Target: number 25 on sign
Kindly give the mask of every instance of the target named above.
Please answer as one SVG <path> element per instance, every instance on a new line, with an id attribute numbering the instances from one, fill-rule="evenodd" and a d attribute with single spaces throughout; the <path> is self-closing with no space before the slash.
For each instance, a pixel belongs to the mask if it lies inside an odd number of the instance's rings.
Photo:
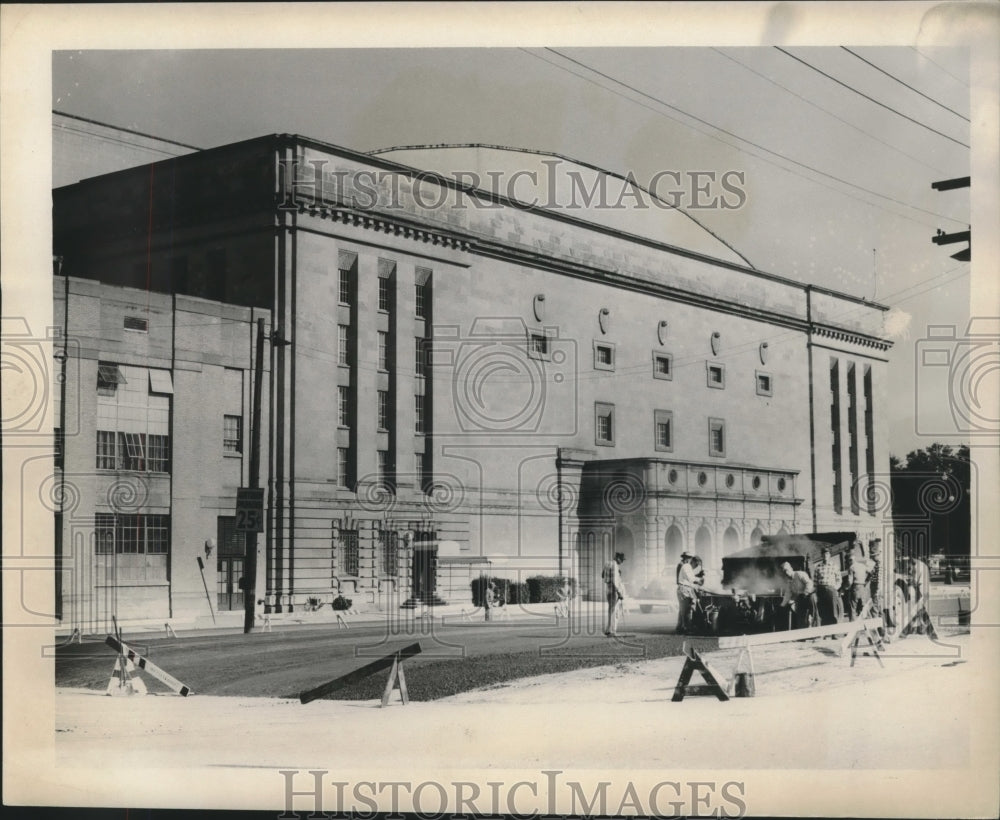
<path id="1" fill-rule="evenodd" d="M 237 531 L 258 533 L 263 532 L 263 488 L 238 488 L 235 527 Z"/>

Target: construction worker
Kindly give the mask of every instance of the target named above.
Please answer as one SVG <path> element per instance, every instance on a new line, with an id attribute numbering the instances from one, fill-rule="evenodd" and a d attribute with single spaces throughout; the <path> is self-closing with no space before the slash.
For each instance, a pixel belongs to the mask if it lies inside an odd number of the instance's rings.
<path id="1" fill-rule="evenodd" d="M 803 628 L 808 626 L 815 607 L 814 583 L 807 573 L 801 570 L 794 570 L 789 562 L 785 562 L 780 566 L 786 581 L 781 606 L 788 609 L 793 628 Z"/>
<path id="2" fill-rule="evenodd" d="M 697 599 L 697 577 L 691 562 L 693 555 L 685 550 L 681 555 L 681 560 L 677 567 L 676 575 L 678 606 L 678 618 L 676 630 L 677 634 L 686 634 L 690 629 L 694 606 Z"/>
<path id="3" fill-rule="evenodd" d="M 606 586 L 608 609 L 607 627 L 605 631 L 605 636 L 615 636 L 617 632 L 620 602 L 625 598 L 625 591 L 621 576 L 620 566 L 625 560 L 625 553 L 618 552 L 611 561 L 607 562 L 602 572 L 602 577 Z"/>
<path id="4" fill-rule="evenodd" d="M 815 596 L 817 601 L 818 619 L 822 625 L 826 625 L 839 623 L 843 614 L 840 590 L 842 583 L 842 578 L 839 563 L 833 560 L 830 548 L 825 546 L 821 550 L 821 559 L 814 569 L 813 578 L 815 585 Z"/>
<path id="5" fill-rule="evenodd" d="M 849 608 L 848 613 L 852 621 L 863 614 L 864 608 L 869 599 L 869 590 L 868 586 L 869 566 L 867 561 L 859 555 L 853 553 L 850 558 L 849 568 L 845 580 L 845 585 L 848 591 Z"/>

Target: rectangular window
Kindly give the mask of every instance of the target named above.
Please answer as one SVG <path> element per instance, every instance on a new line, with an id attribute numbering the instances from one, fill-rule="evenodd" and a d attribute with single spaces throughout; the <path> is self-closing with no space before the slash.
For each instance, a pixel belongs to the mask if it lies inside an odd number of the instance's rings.
<path id="1" fill-rule="evenodd" d="M 725 368 L 724 364 L 712 363 L 706 363 L 707 371 L 707 383 L 709 387 L 719 389 L 724 388 Z"/>
<path id="2" fill-rule="evenodd" d="M 62 429 L 58 427 L 54 429 L 54 466 L 57 468 L 63 468 L 64 464 L 64 437 Z"/>
<path id="3" fill-rule="evenodd" d="M 415 375 L 419 377 L 426 377 L 426 364 L 427 360 L 426 349 L 426 344 L 427 340 L 421 337 L 415 337 Z"/>
<path id="4" fill-rule="evenodd" d="M 709 456 L 725 456 L 725 423 L 722 419 L 709 418 Z"/>
<path id="5" fill-rule="evenodd" d="M 338 325 L 338 363 L 341 365 L 350 365 L 350 359 L 349 326 L 345 325 Z"/>
<path id="6" fill-rule="evenodd" d="M 426 318 L 426 303 L 428 284 L 419 282 L 415 284 L 415 315 L 419 318 Z"/>
<path id="7" fill-rule="evenodd" d="M 549 336 L 544 332 L 532 332 L 529 334 L 528 347 L 528 351 L 529 357 L 548 361 L 551 357 L 551 346 Z"/>
<path id="8" fill-rule="evenodd" d="M 875 459 L 874 452 L 873 411 L 872 380 L 871 367 L 865 364 L 863 379 L 863 392 L 865 407 L 864 414 L 866 450 L 865 455 L 865 462 L 868 479 L 868 490 L 866 494 L 867 510 L 870 515 L 876 515 Z"/>
<path id="9" fill-rule="evenodd" d="M 338 425 L 341 427 L 350 427 L 349 387 L 342 385 L 338 386 Z"/>
<path id="10" fill-rule="evenodd" d="M 672 380 L 672 354 L 653 351 L 653 377 L 657 379 Z"/>
<path id="11" fill-rule="evenodd" d="M 115 515 L 106 513 L 97 513 L 95 516 L 95 554 L 113 554 L 115 549 Z"/>
<path id="12" fill-rule="evenodd" d="M 154 472 L 169 473 L 169 437 L 164 435 L 149 434 L 147 437 L 147 446 L 146 450 L 147 458 L 147 468 L 149 472 Z"/>
<path id="13" fill-rule="evenodd" d="M 386 450 L 377 450 L 377 481 L 379 484 L 383 484 L 387 483 L 388 479 L 389 452 Z"/>
<path id="14" fill-rule="evenodd" d="M 756 394 L 762 396 L 772 396 L 772 378 L 770 374 L 758 371 L 756 374 Z"/>
<path id="15" fill-rule="evenodd" d="M 345 305 L 352 305 L 353 282 L 357 264 L 357 254 L 341 251 L 338 257 L 338 295 L 340 304 Z"/>
<path id="16" fill-rule="evenodd" d="M 347 489 L 349 481 L 348 473 L 349 457 L 349 452 L 348 448 L 337 448 L 337 485 Z"/>
<path id="17" fill-rule="evenodd" d="M 102 395 L 113 395 L 117 389 L 118 385 L 127 383 L 118 365 L 103 363 L 99 363 L 98 367 L 97 388 L 98 393 Z"/>
<path id="18" fill-rule="evenodd" d="M 833 503 L 834 511 L 839 514 L 842 512 L 842 478 L 840 414 L 840 395 L 839 362 L 831 357 L 830 364 L 830 381 L 831 403 L 830 407 L 832 439 Z"/>
<path id="19" fill-rule="evenodd" d="M 218 547 L 218 556 L 241 557 L 246 555 L 246 533 L 236 530 L 236 520 L 234 516 L 218 516 L 217 521 Z"/>
<path id="20" fill-rule="evenodd" d="M 242 418 L 237 415 L 224 415 L 223 447 L 225 453 L 242 453 Z"/>
<path id="21" fill-rule="evenodd" d="M 384 331 L 379 331 L 377 335 L 378 357 L 378 369 L 381 371 L 388 371 L 388 333 Z"/>
<path id="22" fill-rule="evenodd" d="M 146 435 L 137 433 L 119 433 L 119 455 L 124 454 L 122 458 L 122 469 L 134 471 L 145 471 L 146 459 Z"/>
<path id="23" fill-rule="evenodd" d="M 377 422 L 379 430 L 388 430 L 389 426 L 389 392 L 384 390 L 379 390 L 377 394 Z"/>
<path id="24" fill-rule="evenodd" d="M 146 537 L 145 548 L 146 554 L 167 554 L 169 550 L 169 540 L 170 525 L 169 516 L 163 515 L 146 515 L 145 530 Z"/>
<path id="25" fill-rule="evenodd" d="M 654 448 L 656 451 L 669 452 L 673 450 L 672 441 L 672 412 L 665 410 L 654 410 Z"/>
<path id="26" fill-rule="evenodd" d="M 600 402 L 595 402 L 595 444 L 605 446 L 612 446 L 614 442 L 614 405 Z"/>
<path id="27" fill-rule="evenodd" d="M 116 433 L 108 431 L 102 431 L 98 430 L 97 435 L 96 468 L 100 469 L 113 470 L 118 469 L 118 464 L 116 456 Z"/>
<path id="28" fill-rule="evenodd" d="M 614 345 L 610 343 L 604 343 L 594 342 L 594 368 L 604 370 L 614 370 L 615 363 L 614 360 Z"/>
<path id="29" fill-rule="evenodd" d="M 379 534 L 380 572 L 381 576 L 388 576 L 393 577 L 397 575 L 399 571 L 398 550 L 398 535 L 395 531 L 381 530 Z"/>
<path id="30" fill-rule="evenodd" d="M 387 277 L 380 277 L 378 281 L 378 310 L 389 313 L 391 305 L 391 280 Z"/>
<path id="31" fill-rule="evenodd" d="M 116 525 L 116 551 L 120 554 L 140 554 L 144 552 L 145 530 L 143 516 L 131 514 L 118 514 Z"/>
<path id="32" fill-rule="evenodd" d="M 428 453 L 415 453 L 415 462 L 417 473 L 417 489 L 424 492 L 430 480 L 430 461 Z"/>
<path id="33" fill-rule="evenodd" d="M 339 538 L 340 542 L 340 563 L 341 571 L 343 575 L 356 577 L 360 575 L 360 564 L 358 532 L 355 530 L 341 530 Z"/>
<path id="34" fill-rule="evenodd" d="M 424 434 L 426 430 L 425 407 L 425 397 L 422 395 L 415 395 L 415 432 L 418 434 Z"/>
<path id="35" fill-rule="evenodd" d="M 134 316 L 124 316 L 123 326 L 125 330 L 147 333 L 148 331 L 148 319 L 146 318 Z"/>

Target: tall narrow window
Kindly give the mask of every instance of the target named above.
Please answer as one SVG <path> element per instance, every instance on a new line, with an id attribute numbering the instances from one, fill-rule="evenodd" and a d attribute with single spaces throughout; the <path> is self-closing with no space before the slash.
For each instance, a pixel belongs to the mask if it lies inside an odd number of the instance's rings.
<path id="1" fill-rule="evenodd" d="M 415 375 L 419 377 L 426 377 L 426 339 L 419 337 L 415 337 Z"/>
<path id="2" fill-rule="evenodd" d="M 242 453 L 242 418 L 237 415 L 224 415 L 223 446 L 224 452 L 234 454 Z"/>
<path id="3" fill-rule="evenodd" d="M 852 512 L 855 516 L 860 513 L 859 496 L 859 458 L 856 383 L 856 368 L 852 362 L 847 368 L 848 418 L 849 450 L 849 465 L 851 485 L 850 499 Z"/>
<path id="4" fill-rule="evenodd" d="M 352 305 L 353 287 L 357 265 L 357 258 L 356 254 L 344 251 L 340 251 L 338 261 L 338 290 L 339 302 L 344 305 Z"/>
<path id="5" fill-rule="evenodd" d="M 349 452 L 348 448 L 337 448 L 337 485 L 343 488 L 347 488 L 349 481 L 348 476 Z"/>
<path id="6" fill-rule="evenodd" d="M 725 448 L 726 444 L 725 437 L 725 422 L 721 419 L 709 418 L 709 455 L 714 456 L 725 456 Z"/>
<path id="7" fill-rule="evenodd" d="M 390 311 L 391 285 L 391 280 L 387 277 L 380 277 L 378 281 L 378 310 L 386 312 Z"/>
<path id="8" fill-rule="evenodd" d="M 415 432 L 422 435 L 426 430 L 425 405 L 425 397 L 419 394 L 414 396 L 415 402 Z"/>
<path id="9" fill-rule="evenodd" d="M 341 365 L 350 365 L 349 326 L 345 325 L 338 325 L 338 363 Z"/>
<path id="10" fill-rule="evenodd" d="M 614 445 L 615 428 L 614 417 L 614 405 L 606 403 L 595 402 L 595 442 L 597 445 L 608 446 Z"/>
<path id="11" fill-rule="evenodd" d="M 387 483 L 389 477 L 388 473 L 389 463 L 389 452 L 386 450 L 377 450 L 377 482 L 383 485 Z"/>
<path id="12" fill-rule="evenodd" d="M 379 430 L 388 430 L 389 426 L 389 392 L 385 390 L 379 390 L 377 394 L 377 422 Z"/>
<path id="13" fill-rule="evenodd" d="M 836 359 L 831 358 L 830 363 L 830 411 L 832 439 L 833 509 L 838 514 L 842 512 L 842 475 L 841 452 L 840 395 L 839 363 Z"/>
<path id="14" fill-rule="evenodd" d="M 418 318 L 426 318 L 427 291 L 428 287 L 427 283 L 417 282 L 415 286 L 415 313 Z"/>
<path id="15" fill-rule="evenodd" d="M 342 574 L 349 576 L 359 576 L 360 571 L 359 539 L 357 530 L 340 530 L 340 566 Z"/>
<path id="16" fill-rule="evenodd" d="M 388 576 L 392 577 L 397 575 L 399 571 L 398 548 L 398 536 L 396 532 L 389 530 L 379 530 L 380 574 L 384 576 Z"/>
<path id="17" fill-rule="evenodd" d="M 654 450 L 669 452 L 673 450 L 673 435 L 672 412 L 665 410 L 654 410 Z"/>
<path id="18" fill-rule="evenodd" d="M 338 386 L 338 425 L 341 427 L 350 427 L 349 387 L 342 385 Z"/>
<path id="19" fill-rule="evenodd" d="M 116 454 L 116 433 L 112 431 L 108 431 L 98 430 L 97 435 L 96 468 L 100 469 L 113 470 L 118 469 L 118 464 Z"/>
<path id="20" fill-rule="evenodd" d="M 95 513 L 95 554 L 113 554 L 115 551 L 115 515 L 107 513 Z"/>
<path id="21" fill-rule="evenodd" d="M 415 453 L 415 462 L 417 474 L 417 489 L 424 492 L 430 480 L 430 460 L 427 453 Z"/>
<path id="22" fill-rule="evenodd" d="M 384 331 L 379 331 L 377 336 L 378 354 L 378 369 L 381 371 L 388 371 L 389 367 L 389 334 Z"/>
<path id="23" fill-rule="evenodd" d="M 868 487 L 866 495 L 868 514 L 876 515 L 874 438 L 873 417 L 872 375 L 870 366 L 864 365 L 863 388 L 865 407 L 864 415 L 866 448 L 865 459 Z"/>

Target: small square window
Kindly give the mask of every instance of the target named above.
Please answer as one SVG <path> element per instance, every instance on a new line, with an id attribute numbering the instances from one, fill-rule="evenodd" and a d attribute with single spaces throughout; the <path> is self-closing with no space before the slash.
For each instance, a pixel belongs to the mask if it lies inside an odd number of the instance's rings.
<path id="1" fill-rule="evenodd" d="M 604 343 L 594 342 L 594 369 L 614 371 L 615 367 L 615 346 L 610 343 Z"/>
<path id="2" fill-rule="evenodd" d="M 597 402 L 595 405 L 595 444 L 602 446 L 613 446 L 615 430 L 614 427 L 614 405 L 605 403 Z"/>
<path id="3" fill-rule="evenodd" d="M 772 396 L 772 376 L 768 373 L 758 371 L 756 374 L 756 394 L 763 396 Z"/>
<path id="4" fill-rule="evenodd" d="M 550 333 L 544 329 L 529 331 L 528 338 L 527 349 L 529 357 L 537 360 L 550 361 L 552 353 L 552 344 Z"/>
<path id="5" fill-rule="evenodd" d="M 725 423 L 722 419 L 709 418 L 709 456 L 725 456 Z"/>
<path id="6" fill-rule="evenodd" d="M 725 365 L 717 363 L 707 363 L 707 383 L 710 388 L 723 389 L 725 385 Z"/>
<path id="7" fill-rule="evenodd" d="M 672 412 L 665 410 L 654 410 L 654 450 L 664 452 L 671 452 L 673 449 L 673 427 Z"/>
<path id="8" fill-rule="evenodd" d="M 673 375 L 672 354 L 657 352 L 653 352 L 653 377 L 657 379 L 672 380 Z"/>

